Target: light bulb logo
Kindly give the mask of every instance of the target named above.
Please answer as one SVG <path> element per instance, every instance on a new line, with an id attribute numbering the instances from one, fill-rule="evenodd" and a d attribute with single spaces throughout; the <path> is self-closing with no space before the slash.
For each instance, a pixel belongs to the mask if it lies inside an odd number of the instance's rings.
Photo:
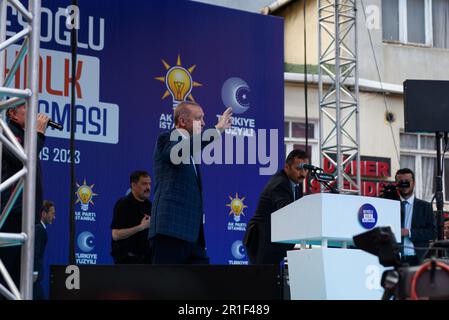
<path id="1" fill-rule="evenodd" d="M 229 215 L 234 215 L 234 220 L 235 222 L 239 222 L 241 218 L 241 215 L 245 216 L 243 210 L 248 207 L 242 202 L 245 200 L 245 197 L 239 198 L 239 197 L 237 192 L 235 197 L 229 196 L 231 203 L 225 205 L 229 207 L 230 207 L 231 211 L 230 210 Z"/>
<path id="2" fill-rule="evenodd" d="M 195 102 L 195 101 L 191 92 L 193 87 L 197 87 L 202 86 L 202 84 L 194 81 L 193 80 L 191 75 L 196 67 L 196 64 L 187 69 L 182 66 L 181 59 L 180 55 L 178 55 L 176 66 L 170 66 L 164 59 L 162 62 L 167 72 L 165 76 L 156 77 L 155 79 L 164 83 L 165 83 L 167 89 L 161 99 L 165 99 L 171 94 L 173 103 L 173 109 L 180 103 L 184 101 L 189 100 Z"/>
<path id="3" fill-rule="evenodd" d="M 89 187 L 86 183 L 86 179 L 84 179 L 83 185 L 80 186 L 77 182 L 77 185 L 78 188 L 76 192 L 77 198 L 78 198 L 75 203 L 77 203 L 81 202 L 81 208 L 83 211 L 87 211 L 89 207 L 89 203 L 94 204 L 92 200 L 92 197 L 98 195 L 91 190 L 94 186 L 94 184 L 90 186 Z"/>
<path id="4" fill-rule="evenodd" d="M 165 82 L 166 82 L 168 90 L 169 90 L 173 98 L 173 101 L 178 102 L 178 103 L 184 101 L 190 94 L 192 90 L 192 80 L 191 76 L 187 70 L 181 67 L 176 66 L 169 69 L 167 73 Z"/>

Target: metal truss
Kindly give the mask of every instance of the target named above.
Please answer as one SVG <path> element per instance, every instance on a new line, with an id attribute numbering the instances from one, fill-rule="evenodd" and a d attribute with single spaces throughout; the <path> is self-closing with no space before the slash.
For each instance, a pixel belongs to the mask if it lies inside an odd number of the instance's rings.
<path id="1" fill-rule="evenodd" d="M 13 246 L 22 246 L 21 256 L 20 291 L 11 278 L 2 261 L 0 259 L 0 274 L 5 280 L 7 287 L 0 285 L 0 294 L 9 299 L 32 299 L 33 278 L 35 203 L 37 147 L 36 121 L 38 102 L 39 56 L 40 38 L 40 20 L 41 0 L 30 0 L 28 9 L 18 0 L 0 0 L 0 111 L 4 112 L 8 108 L 19 105 L 25 102 L 27 104 L 24 148 L 20 145 L 4 120 L 0 118 L 0 141 L 2 145 L 1 152 L 5 147 L 16 156 L 23 164 L 23 168 L 11 177 L 0 184 L 0 193 L 10 187 L 15 188 L 0 215 L 0 247 Z M 8 217 L 10 211 L 23 188 L 22 232 L 18 234 L 8 233 L 2 233 L 2 227 Z M 23 30 L 6 39 L 6 21 L 7 5 L 9 5 L 20 13 L 27 24 Z M 26 88 L 11 88 L 10 84 L 26 54 L 28 55 L 27 67 L 27 83 Z M 5 49 L 11 45 L 22 42 L 21 48 L 7 74 L 6 72 Z"/>
<path id="2" fill-rule="evenodd" d="M 320 121 L 320 159 L 322 168 L 325 159 L 335 166 L 338 190 L 343 193 L 353 193 L 360 194 L 361 179 L 360 174 L 360 145 L 359 96 L 357 50 L 357 21 L 356 0 L 318 0 L 318 16 L 319 24 L 318 28 L 319 74 L 319 99 Z M 323 86 L 323 75 L 331 78 L 331 84 Z M 355 78 L 352 91 L 347 84 L 350 77 Z M 355 161 L 356 167 L 351 164 Z"/>

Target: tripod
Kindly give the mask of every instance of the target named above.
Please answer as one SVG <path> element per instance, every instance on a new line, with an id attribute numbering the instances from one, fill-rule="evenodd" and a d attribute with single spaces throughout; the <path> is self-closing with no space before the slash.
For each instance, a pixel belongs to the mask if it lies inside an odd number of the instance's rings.
<path id="1" fill-rule="evenodd" d="M 437 209 L 436 212 L 437 234 L 437 240 L 444 240 L 444 224 L 443 209 L 444 205 L 443 190 L 443 184 L 442 177 L 444 173 L 443 171 L 444 165 L 443 163 L 444 159 L 444 153 L 446 152 L 448 144 L 447 136 L 447 132 L 443 134 L 443 132 L 436 132 L 436 150 L 437 154 L 436 161 L 437 166 L 436 170 L 437 174 L 435 178 L 435 182 L 436 190 L 435 194 L 436 204 Z M 441 154 L 441 140 L 444 136 L 444 151 L 442 156 Z"/>

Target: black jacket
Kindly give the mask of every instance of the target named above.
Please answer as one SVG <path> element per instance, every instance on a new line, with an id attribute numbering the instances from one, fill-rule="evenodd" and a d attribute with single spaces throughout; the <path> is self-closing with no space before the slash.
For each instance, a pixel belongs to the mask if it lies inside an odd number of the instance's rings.
<path id="1" fill-rule="evenodd" d="M 410 239 L 413 243 L 415 248 L 422 247 L 429 247 L 429 241 L 436 239 L 436 227 L 435 218 L 432 207 L 430 203 L 420 199 L 414 198 L 413 210 L 411 232 L 411 237 Z M 415 250 L 416 254 L 421 260 L 425 254 L 425 250 Z"/>
<path id="2" fill-rule="evenodd" d="M 2 163 L 2 182 L 9 178 L 22 169 L 23 165 L 21 161 L 15 157 L 15 156 L 10 150 L 3 146 Z M 2 231 L 9 232 L 19 232 L 21 228 L 22 198 L 22 192 L 16 201 Z M 36 222 L 40 222 L 40 211 L 43 200 L 43 193 L 41 173 L 40 162 L 37 160 L 36 169 Z M 24 147 L 24 130 L 16 123 L 11 121 L 7 124 L 19 143 Z M 2 209 L 3 209 L 16 185 L 16 183 L 3 192 L 1 197 L 2 203 Z M 37 138 L 37 154 L 39 154 L 44 145 L 45 139 L 45 135 L 38 133 Z"/>
<path id="3" fill-rule="evenodd" d="M 249 222 L 244 238 L 243 242 L 246 247 L 250 263 L 255 264 L 278 264 L 284 259 L 287 251 L 293 249 L 294 244 L 287 244 L 271 243 L 271 213 L 272 213 L 294 201 L 294 196 L 291 183 L 283 169 L 271 177 L 261 194 L 256 212 Z M 300 198 L 302 195 L 302 190 L 300 190 Z"/>

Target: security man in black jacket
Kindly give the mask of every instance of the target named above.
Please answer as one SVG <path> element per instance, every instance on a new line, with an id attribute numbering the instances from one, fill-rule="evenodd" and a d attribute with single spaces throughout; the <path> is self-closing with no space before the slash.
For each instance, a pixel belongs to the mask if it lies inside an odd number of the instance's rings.
<path id="1" fill-rule="evenodd" d="M 266 185 L 260 197 L 257 209 L 254 215 L 249 222 L 243 242 L 246 247 L 250 264 L 279 264 L 286 256 L 286 252 L 293 249 L 294 244 L 271 243 L 271 214 L 281 208 L 302 197 L 303 193 L 302 184 L 307 175 L 307 169 L 298 168 L 300 164 L 309 162 L 307 155 L 303 150 L 293 150 L 287 157 L 284 168 L 273 176 Z"/>

